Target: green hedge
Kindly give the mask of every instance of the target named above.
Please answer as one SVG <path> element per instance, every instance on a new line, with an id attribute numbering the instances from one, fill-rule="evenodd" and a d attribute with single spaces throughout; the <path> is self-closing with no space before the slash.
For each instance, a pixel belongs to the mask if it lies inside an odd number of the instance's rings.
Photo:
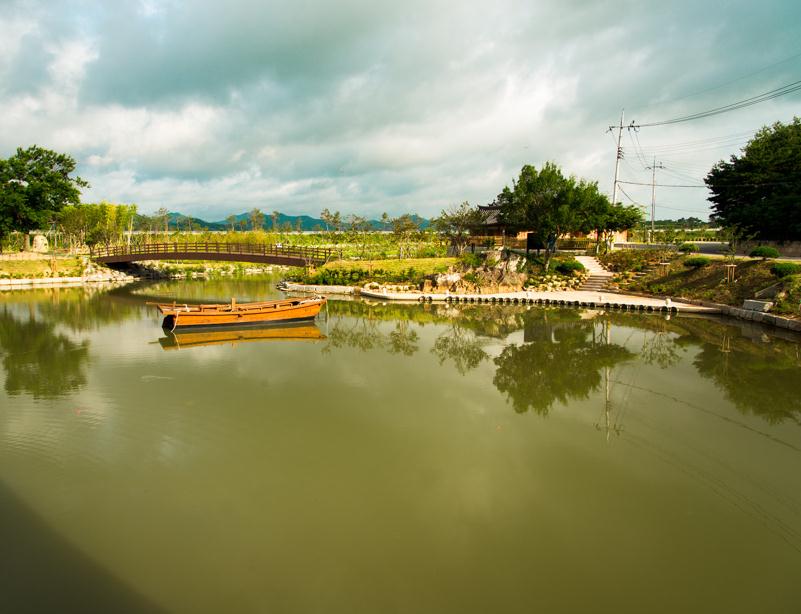
<path id="1" fill-rule="evenodd" d="M 779 262 L 773 264 L 770 270 L 772 274 L 780 278 L 801 273 L 801 264 L 799 264 L 788 262 Z"/>
<path id="2" fill-rule="evenodd" d="M 702 256 L 686 258 L 683 263 L 684 267 L 695 268 L 700 268 L 709 265 L 711 261 L 710 258 Z"/>
<path id="3" fill-rule="evenodd" d="M 552 268 L 557 272 L 563 275 L 570 275 L 576 272 L 581 272 L 585 270 L 584 265 L 578 261 L 574 260 L 568 260 L 564 261 L 558 261 Z"/>
<path id="4" fill-rule="evenodd" d="M 749 254 L 750 257 L 757 258 L 779 258 L 779 252 L 775 248 L 768 246 L 758 246 L 752 250 Z"/>

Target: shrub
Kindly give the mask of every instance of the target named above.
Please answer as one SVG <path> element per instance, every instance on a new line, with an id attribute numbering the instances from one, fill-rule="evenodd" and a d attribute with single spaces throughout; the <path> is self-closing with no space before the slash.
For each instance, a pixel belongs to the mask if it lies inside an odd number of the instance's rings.
<path id="1" fill-rule="evenodd" d="M 796 263 L 786 262 L 777 262 L 772 265 L 770 270 L 773 275 L 780 278 L 801 273 L 801 265 Z"/>
<path id="2" fill-rule="evenodd" d="M 581 272 L 585 270 L 584 265 L 578 261 L 574 260 L 558 261 L 553 268 L 557 272 L 564 275 L 571 275 L 575 272 Z"/>
<path id="3" fill-rule="evenodd" d="M 758 246 L 752 250 L 749 254 L 750 257 L 755 258 L 761 258 L 765 259 L 772 258 L 779 258 L 779 252 L 775 248 L 768 246 Z"/>
<path id="4" fill-rule="evenodd" d="M 700 268 L 709 265 L 711 261 L 710 258 L 702 256 L 686 258 L 683 263 L 684 267 L 695 268 Z"/>
<path id="5" fill-rule="evenodd" d="M 678 251 L 686 254 L 699 252 L 699 248 L 696 244 L 692 243 L 683 243 L 678 247 Z"/>
<path id="6" fill-rule="evenodd" d="M 466 253 L 461 256 L 460 260 L 462 264 L 465 268 L 476 268 L 481 266 L 482 260 L 480 254 L 470 253 Z"/>

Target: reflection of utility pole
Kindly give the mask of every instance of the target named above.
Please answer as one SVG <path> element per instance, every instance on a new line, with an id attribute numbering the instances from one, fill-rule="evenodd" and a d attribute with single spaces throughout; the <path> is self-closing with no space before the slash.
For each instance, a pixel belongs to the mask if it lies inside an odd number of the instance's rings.
<path id="1" fill-rule="evenodd" d="M 594 426 L 599 430 L 604 430 L 606 434 L 607 443 L 610 439 L 610 436 L 613 431 L 618 436 L 622 429 L 611 421 L 612 406 L 611 395 L 611 368 L 605 365 L 604 370 L 605 398 L 604 401 L 604 424 L 602 428 L 598 422 Z M 611 324 L 608 319 L 604 321 L 605 335 L 605 342 L 607 346 L 611 345 Z"/>
<path id="2" fill-rule="evenodd" d="M 653 165 L 645 168 L 652 170 L 652 183 L 651 218 L 651 240 L 653 240 L 655 229 L 655 172 L 657 168 L 661 169 L 665 168 L 664 167 L 661 162 L 657 164 L 654 155 Z"/>

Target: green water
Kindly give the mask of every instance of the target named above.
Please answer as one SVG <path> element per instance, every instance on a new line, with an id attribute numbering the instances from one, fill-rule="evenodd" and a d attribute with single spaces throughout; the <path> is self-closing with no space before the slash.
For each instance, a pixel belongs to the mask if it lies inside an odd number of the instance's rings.
<path id="1" fill-rule="evenodd" d="M 386 305 L 333 300 L 304 339 L 175 339 L 166 337 L 147 299 L 244 300 L 280 296 L 268 281 L 168 283 L 114 291 L 48 290 L 0 294 L 0 612 L 455 612 L 799 612 L 801 599 L 801 340 L 737 321 L 515 306 Z"/>

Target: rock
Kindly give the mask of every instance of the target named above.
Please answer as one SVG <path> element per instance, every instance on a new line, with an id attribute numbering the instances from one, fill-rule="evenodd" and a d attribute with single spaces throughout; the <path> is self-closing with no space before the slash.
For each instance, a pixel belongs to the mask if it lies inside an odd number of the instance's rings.
<path id="1" fill-rule="evenodd" d="M 41 253 L 45 253 L 49 251 L 49 246 L 47 238 L 43 235 L 35 235 L 33 238 L 32 248 L 31 248 L 33 252 Z"/>
<path id="2" fill-rule="evenodd" d="M 757 312 L 767 312 L 773 307 L 773 303 L 769 301 L 753 300 L 748 300 L 748 299 L 744 301 L 742 309 Z"/>

